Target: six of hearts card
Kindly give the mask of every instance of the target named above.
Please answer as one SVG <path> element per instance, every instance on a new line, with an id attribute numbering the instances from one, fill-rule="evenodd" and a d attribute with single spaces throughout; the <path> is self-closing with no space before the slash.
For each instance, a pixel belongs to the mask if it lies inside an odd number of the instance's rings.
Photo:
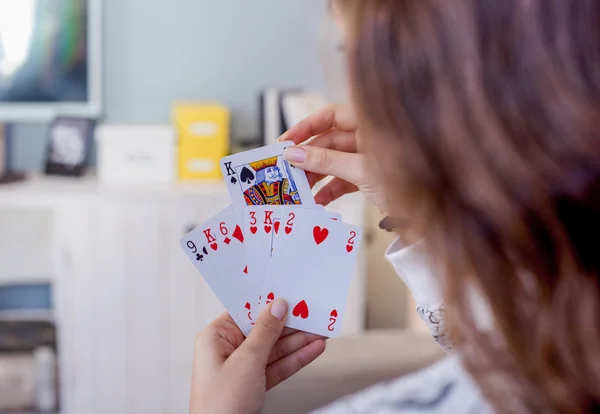
<path id="1" fill-rule="evenodd" d="M 304 171 L 293 167 L 282 158 L 283 152 L 290 143 L 283 143 L 227 157 L 221 161 L 221 168 L 233 204 L 180 239 L 182 248 L 245 335 L 249 334 L 261 310 L 278 297 L 284 299 L 290 304 L 285 326 L 329 337 L 337 336 L 340 331 L 351 281 L 361 240 L 361 229 L 344 223 L 339 214 L 327 211 L 322 206 L 316 205 Z"/>

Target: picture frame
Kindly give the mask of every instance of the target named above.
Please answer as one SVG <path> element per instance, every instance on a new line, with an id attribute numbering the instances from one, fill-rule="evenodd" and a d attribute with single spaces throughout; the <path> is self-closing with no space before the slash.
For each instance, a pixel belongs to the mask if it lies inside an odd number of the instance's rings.
<path id="1" fill-rule="evenodd" d="M 50 126 L 48 137 L 45 171 L 46 175 L 57 175 L 79 177 L 84 175 L 89 165 L 96 121 L 92 119 L 75 117 L 57 117 Z"/>
<path id="2" fill-rule="evenodd" d="M 0 123 L 0 177 L 4 176 L 7 171 L 7 156 L 8 150 L 7 152 L 8 131 L 8 127 L 6 124 Z"/>

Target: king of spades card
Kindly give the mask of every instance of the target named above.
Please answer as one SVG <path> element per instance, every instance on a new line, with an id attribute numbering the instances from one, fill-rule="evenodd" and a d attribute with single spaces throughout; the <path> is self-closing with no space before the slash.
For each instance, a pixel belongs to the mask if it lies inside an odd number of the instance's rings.
<path id="1" fill-rule="evenodd" d="M 301 204 L 300 197 L 294 183 L 290 179 L 285 177 L 278 165 L 279 156 L 269 158 L 247 164 L 255 171 L 256 182 L 244 191 L 244 198 L 247 205 L 286 205 Z M 288 171 L 288 177 L 291 177 Z"/>

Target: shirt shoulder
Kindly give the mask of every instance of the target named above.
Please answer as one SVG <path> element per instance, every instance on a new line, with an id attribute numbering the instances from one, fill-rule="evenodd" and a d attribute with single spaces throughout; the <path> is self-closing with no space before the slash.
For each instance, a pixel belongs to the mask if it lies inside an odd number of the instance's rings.
<path id="1" fill-rule="evenodd" d="M 482 396 L 478 388 L 463 368 L 459 357 L 455 354 L 427 368 L 396 380 L 374 386 L 364 391 L 344 398 L 327 407 L 317 410 L 313 414 L 445 414 L 487 414 L 492 412 Z"/>

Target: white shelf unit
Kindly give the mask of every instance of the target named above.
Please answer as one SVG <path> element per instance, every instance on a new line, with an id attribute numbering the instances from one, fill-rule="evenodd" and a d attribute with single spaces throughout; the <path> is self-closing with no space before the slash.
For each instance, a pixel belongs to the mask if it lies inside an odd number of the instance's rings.
<path id="1" fill-rule="evenodd" d="M 158 414 L 187 412 L 191 379 L 192 350 L 194 335 L 224 310 L 180 248 L 180 237 L 230 203 L 224 184 L 185 184 L 133 186 L 108 186 L 99 184 L 93 177 L 80 179 L 33 177 L 26 182 L 0 187 L 0 284 L 49 280 L 53 285 L 54 316 L 58 331 L 61 414 Z M 365 277 L 363 253 L 354 278 L 343 328 L 344 334 L 359 334 L 364 329 Z M 342 214 L 345 221 L 362 226 L 365 214 L 362 196 L 355 194 L 329 207 Z"/>

